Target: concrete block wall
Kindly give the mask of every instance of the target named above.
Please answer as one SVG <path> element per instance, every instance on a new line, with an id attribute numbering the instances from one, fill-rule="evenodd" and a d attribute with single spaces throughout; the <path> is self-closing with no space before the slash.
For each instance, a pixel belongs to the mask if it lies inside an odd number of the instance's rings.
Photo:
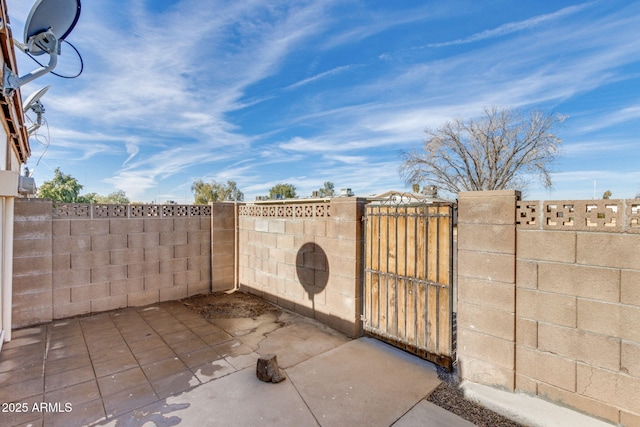
<path id="1" fill-rule="evenodd" d="M 51 202 L 33 199 L 26 201 L 22 199 L 16 199 L 14 213 L 14 252 L 13 275 L 13 327 L 23 326 L 51 321 L 53 317 L 53 308 L 52 304 L 53 292 L 52 267 L 53 262 L 52 245 L 52 215 Z"/>
<path id="2" fill-rule="evenodd" d="M 32 199 L 18 199 L 16 203 L 14 242 L 13 327 L 20 327 L 66 317 L 183 298 L 211 290 L 212 219 L 210 214 L 197 216 L 126 217 L 77 217 L 57 218 L 52 215 L 51 201 Z M 219 283 L 226 278 L 232 287 L 232 281 L 223 272 L 217 279 Z M 83 207 L 71 211 L 88 212 Z"/>
<path id="3" fill-rule="evenodd" d="M 602 224 L 593 227 L 594 231 L 571 231 L 572 224 L 560 229 L 549 229 L 545 216 L 533 226 L 524 223 L 517 228 L 516 364 L 517 368 L 516 389 L 552 400 L 611 422 L 627 426 L 640 425 L 640 283 L 640 230 L 631 219 L 622 217 L 623 209 L 617 209 L 616 231 Z M 577 212 L 571 222 L 578 226 L 586 223 Z M 600 206 L 615 204 L 615 200 L 588 202 Z M 539 210 L 544 214 L 551 211 L 546 206 L 552 202 L 540 203 Z M 627 202 L 636 206 L 635 211 L 640 207 L 640 200 Z M 556 202 L 566 206 L 575 202 Z M 607 217 L 616 212 L 608 212 Z"/>
<path id="4" fill-rule="evenodd" d="M 515 311 L 516 255 L 515 204 L 519 194 L 515 191 L 491 191 L 487 192 L 465 192 L 459 194 L 458 205 L 458 310 L 457 351 L 460 374 L 464 379 L 513 391 L 515 387 Z"/>
<path id="5" fill-rule="evenodd" d="M 275 205 L 260 204 L 240 206 L 239 218 L 239 280 L 242 289 L 249 291 L 288 309 L 320 321 L 351 336 L 358 336 L 361 332 L 361 284 L 363 264 L 363 236 L 361 219 L 364 213 L 365 200 L 357 198 L 335 198 L 328 202 L 287 203 Z"/>
<path id="6" fill-rule="evenodd" d="M 640 425 L 640 334 L 638 327 L 640 318 L 640 201 L 590 201 L 518 202 L 516 192 L 477 192 L 459 194 L 459 264 L 458 347 L 460 374 L 465 379 L 509 390 L 528 393 L 626 427 Z"/>

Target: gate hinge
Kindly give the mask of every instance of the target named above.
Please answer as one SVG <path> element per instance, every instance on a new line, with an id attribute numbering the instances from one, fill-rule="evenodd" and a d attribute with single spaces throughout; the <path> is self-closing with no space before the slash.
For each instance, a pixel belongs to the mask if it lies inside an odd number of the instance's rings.
<path id="1" fill-rule="evenodd" d="M 367 320 L 365 316 L 364 315 L 360 315 L 360 319 L 361 321 L 366 322 Z"/>
<path id="2" fill-rule="evenodd" d="M 365 222 L 367 221 L 367 217 L 366 216 L 362 216 L 361 218 L 361 222 Z"/>

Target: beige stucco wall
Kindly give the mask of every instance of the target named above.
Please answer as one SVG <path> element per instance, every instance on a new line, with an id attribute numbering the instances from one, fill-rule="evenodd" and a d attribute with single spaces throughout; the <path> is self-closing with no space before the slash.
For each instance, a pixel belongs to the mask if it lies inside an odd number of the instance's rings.
<path id="1" fill-rule="evenodd" d="M 358 336 L 361 332 L 360 318 L 363 238 L 361 217 L 364 213 L 365 200 L 356 198 L 336 198 L 329 201 L 311 201 L 303 203 L 258 204 L 241 206 L 239 218 L 239 281 L 241 288 L 291 310 L 316 319 L 351 336 Z"/>
<path id="2" fill-rule="evenodd" d="M 117 217 L 107 205 L 97 217 L 86 219 L 71 215 L 74 211 L 86 215 L 86 206 L 67 207 L 68 217 L 52 215 L 52 205 L 50 201 L 34 199 L 18 199 L 15 207 L 13 317 L 14 328 L 72 316 L 181 298 L 211 291 L 212 234 L 218 239 L 229 241 L 233 230 L 212 233 L 212 217 L 209 213 L 196 216 Z M 233 279 L 223 272 L 216 277 L 216 285 L 227 289 L 233 286 Z"/>
<path id="3" fill-rule="evenodd" d="M 595 201 L 517 202 L 514 192 L 478 192 L 460 194 L 459 257 L 459 319 L 458 344 L 461 375 L 466 379 L 515 391 L 526 392 L 624 426 L 640 425 L 640 333 L 637 326 L 640 322 L 640 201 Z"/>

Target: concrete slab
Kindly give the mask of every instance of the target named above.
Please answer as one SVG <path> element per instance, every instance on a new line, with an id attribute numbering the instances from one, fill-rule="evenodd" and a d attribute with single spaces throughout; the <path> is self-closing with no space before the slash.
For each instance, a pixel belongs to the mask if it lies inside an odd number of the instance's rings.
<path id="1" fill-rule="evenodd" d="M 570 426 L 593 427 L 610 427 L 612 424 L 597 419 L 534 397 L 518 393 L 511 393 L 476 383 L 465 381 L 461 386 L 467 399 L 477 402 L 494 411 L 521 424 L 533 427 L 559 427 Z"/>
<path id="2" fill-rule="evenodd" d="M 254 368 L 247 368 L 192 389 L 179 395 L 173 396 L 111 420 L 101 425 L 118 427 L 151 425 L 164 426 L 182 425 L 187 426 L 256 426 L 264 425 L 284 427 L 292 427 L 317 426 L 318 424 L 291 382 L 287 380 L 277 384 L 260 382 L 256 377 Z"/>
<path id="3" fill-rule="evenodd" d="M 435 367 L 431 364 L 378 341 L 367 338 L 361 338 L 319 355 L 288 369 L 286 373 L 318 421 L 323 426 L 345 426 L 349 425 L 390 426 L 439 385 Z"/>
<path id="4" fill-rule="evenodd" d="M 292 318 L 287 325 L 270 333 L 259 345 L 257 352 L 262 355 L 271 354 L 276 354 L 278 357 L 278 363 L 280 367 L 287 368 L 300 363 L 312 357 L 323 353 L 350 341 L 346 336 L 327 327 L 323 327 L 316 322 L 296 317 L 294 322 Z"/>
<path id="5" fill-rule="evenodd" d="M 473 427 L 474 424 L 444 409 L 439 407 L 432 403 L 422 399 L 418 404 L 415 405 L 412 409 L 393 425 L 395 427 L 421 427 L 425 426 L 434 427 Z"/>

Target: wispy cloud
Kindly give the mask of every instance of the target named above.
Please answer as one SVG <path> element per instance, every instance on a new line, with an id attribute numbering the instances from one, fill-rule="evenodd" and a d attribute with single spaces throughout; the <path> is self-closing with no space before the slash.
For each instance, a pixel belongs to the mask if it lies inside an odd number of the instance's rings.
<path id="1" fill-rule="evenodd" d="M 590 2 L 579 5 L 567 7 L 553 13 L 536 16 L 522 21 L 507 23 L 493 29 L 483 31 L 464 38 L 446 42 L 429 44 L 428 47 L 442 47 L 472 43 L 492 38 L 501 37 L 514 33 L 534 28 L 542 24 L 562 18 L 579 12 L 593 5 L 596 2 Z"/>

